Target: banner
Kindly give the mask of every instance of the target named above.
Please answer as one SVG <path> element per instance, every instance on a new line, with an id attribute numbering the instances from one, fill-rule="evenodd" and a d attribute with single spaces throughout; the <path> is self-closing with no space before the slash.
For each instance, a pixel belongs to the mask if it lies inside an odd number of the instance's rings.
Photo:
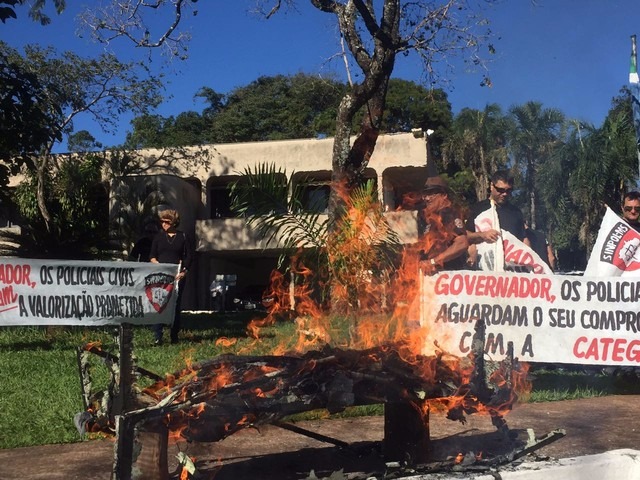
<path id="1" fill-rule="evenodd" d="M 176 305 L 177 290 L 174 283 L 179 265 L 128 262 L 74 261 L 58 261 L 9 258 L 0 260 L 0 326 L 21 325 L 80 325 L 89 326 L 126 323 L 141 325 L 172 323 Z"/>
<path id="2" fill-rule="evenodd" d="M 640 366 L 640 279 L 607 278 L 466 271 L 452 271 L 423 277 L 421 297 L 421 324 L 428 332 L 423 354 L 432 355 L 438 348 L 455 355 L 467 355 L 470 351 L 476 321 L 482 321 L 486 326 L 485 354 L 491 359 L 499 360 L 505 357 L 508 342 L 513 342 L 515 358 L 527 362 L 633 366 Z"/>
<path id="3" fill-rule="evenodd" d="M 502 272 L 506 270 L 515 271 L 522 270 L 531 271 L 537 274 L 543 273 L 548 274 L 554 274 L 547 263 L 543 261 L 535 251 L 508 231 L 500 229 L 496 208 L 492 201 L 491 207 L 479 214 L 474 220 L 476 231 L 482 232 L 494 229 L 501 231 L 501 240 L 493 243 L 483 242 L 477 245 L 477 250 L 479 257 L 478 266 L 480 270 L 487 271 Z"/>
<path id="4" fill-rule="evenodd" d="M 625 221 L 607 207 L 593 248 L 584 274 L 586 276 L 604 276 L 608 277 L 627 276 L 640 276 L 640 252 L 638 248 L 640 244 L 640 234 Z"/>

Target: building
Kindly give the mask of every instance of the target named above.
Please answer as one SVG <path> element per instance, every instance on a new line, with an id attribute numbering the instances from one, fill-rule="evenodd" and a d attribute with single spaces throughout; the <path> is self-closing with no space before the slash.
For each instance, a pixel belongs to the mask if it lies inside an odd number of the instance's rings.
<path id="1" fill-rule="evenodd" d="M 268 244 L 246 225 L 244 218 L 236 218 L 230 208 L 229 185 L 240 178 L 243 171 L 262 163 L 282 168 L 295 184 L 302 185 L 304 201 L 308 208 L 321 209 L 326 208 L 330 186 L 333 138 L 221 144 L 208 147 L 209 167 L 189 171 L 178 162 L 175 176 L 151 169 L 147 176 L 127 177 L 125 182 L 129 191 L 133 189 L 146 195 L 156 192 L 161 193 L 160 209 L 164 205 L 178 210 L 182 219 L 180 228 L 192 234 L 196 240 L 196 269 L 190 274 L 183 302 L 184 309 L 209 310 L 213 304 L 208 288 L 217 275 L 235 275 L 238 281 L 234 287 L 236 294 L 257 294 L 268 285 L 270 273 L 276 265 L 280 245 Z M 380 135 L 365 174 L 366 178 L 374 180 L 388 219 L 405 243 L 417 239 L 415 211 L 401 210 L 403 198 L 406 193 L 419 191 L 426 177 L 427 148 L 424 136 L 420 132 Z M 152 163 L 158 151 L 139 152 Z M 112 213 L 123 207 L 112 195 L 111 209 Z"/>

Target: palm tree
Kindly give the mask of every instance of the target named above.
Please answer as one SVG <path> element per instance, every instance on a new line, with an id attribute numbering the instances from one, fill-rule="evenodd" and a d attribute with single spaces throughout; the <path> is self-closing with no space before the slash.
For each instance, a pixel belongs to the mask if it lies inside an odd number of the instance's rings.
<path id="1" fill-rule="evenodd" d="M 524 185 L 529 197 L 529 223 L 534 230 L 536 226 L 536 179 L 538 166 L 549 157 L 561 139 L 562 128 L 565 121 L 564 115 L 561 111 L 551 108 L 544 108 L 540 102 L 531 101 L 522 105 L 512 107 L 509 112 L 513 122 L 513 127 L 509 134 L 510 140 L 510 150 L 517 165 L 518 163 L 524 172 Z"/>
<path id="2" fill-rule="evenodd" d="M 469 171 L 474 178 L 476 195 L 478 200 L 487 199 L 490 175 L 493 171 L 503 168 L 507 161 L 506 138 L 506 132 L 508 131 L 509 121 L 503 114 L 500 106 L 496 104 L 488 104 L 483 111 L 467 108 L 463 109 L 454 119 L 451 136 L 445 140 L 443 147 L 443 160 L 446 166 L 451 163 L 457 164 L 461 169 Z"/>

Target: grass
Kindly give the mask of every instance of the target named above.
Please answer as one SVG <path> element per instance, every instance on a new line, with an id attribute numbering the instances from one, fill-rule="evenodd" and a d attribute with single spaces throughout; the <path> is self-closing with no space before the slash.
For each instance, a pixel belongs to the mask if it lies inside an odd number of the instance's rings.
<path id="1" fill-rule="evenodd" d="M 73 424 L 73 416 L 83 410 L 79 375 L 76 358 L 76 348 L 90 341 L 100 341 L 104 350 L 116 353 L 115 328 L 48 327 L 3 327 L 0 331 L 0 449 L 47 444 L 77 442 L 82 440 Z M 295 340 L 294 326 L 291 322 L 280 324 L 264 331 L 260 343 L 246 337 L 245 330 L 247 323 L 256 314 L 245 312 L 230 314 L 212 314 L 184 315 L 180 344 L 154 347 L 152 331 L 146 327 L 134 327 L 134 350 L 138 365 L 161 375 L 181 370 L 188 362 L 195 362 L 226 353 L 257 355 L 272 353 L 282 339 Z M 640 393 L 640 384 L 636 377 L 614 376 L 596 368 L 552 369 L 536 368 L 532 373 L 533 389 L 527 401 L 535 402 L 560 400 L 613 394 Z M 103 389 L 107 381 L 106 367 L 100 365 L 99 357 L 92 358 L 94 386 L 93 391 Z M 339 416 L 382 415 L 381 404 L 348 409 Z M 323 410 L 293 417 L 292 420 L 323 418 L 329 416 Z M 215 345 L 220 337 L 237 338 L 237 342 L 230 346 Z"/>

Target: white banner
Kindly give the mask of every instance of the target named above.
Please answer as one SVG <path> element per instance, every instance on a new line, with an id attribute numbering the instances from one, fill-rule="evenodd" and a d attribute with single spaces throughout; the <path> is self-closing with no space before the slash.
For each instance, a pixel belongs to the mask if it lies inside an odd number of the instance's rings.
<path id="1" fill-rule="evenodd" d="M 535 251 L 508 231 L 500 228 L 497 212 L 495 204 L 491 201 L 491 207 L 477 215 L 474 221 L 476 232 L 484 232 L 494 229 L 502 232 L 499 240 L 493 243 L 483 242 L 477 245 L 477 250 L 479 257 L 478 267 L 484 271 L 502 272 L 506 270 L 511 271 L 531 271 L 537 274 L 552 274 L 553 272 L 547 263 L 543 261 Z"/>
<path id="2" fill-rule="evenodd" d="M 127 262 L 75 261 L 68 260 L 58 261 L 11 258 L 0 260 L 0 326 L 23 325 L 98 325 L 128 323 L 142 325 L 172 323 L 176 304 L 177 291 L 174 283 L 179 265 Z"/>
<path id="3" fill-rule="evenodd" d="M 424 277 L 422 284 L 421 325 L 426 328 L 428 339 L 424 347 L 424 354 L 434 354 L 437 345 L 445 351 L 457 355 L 467 355 L 470 351 L 475 322 L 480 319 L 486 326 L 485 352 L 490 359 L 503 359 L 509 342 L 514 342 L 514 356 L 526 362 L 640 366 L 640 279 L 622 278 L 607 278 L 466 271 L 452 271 Z"/>
<path id="4" fill-rule="evenodd" d="M 609 277 L 622 276 L 640 276 L 640 239 L 640 234 L 625 221 L 614 213 L 611 209 L 607 207 L 595 244 L 592 251 L 584 275 L 589 276 L 605 276 Z"/>

